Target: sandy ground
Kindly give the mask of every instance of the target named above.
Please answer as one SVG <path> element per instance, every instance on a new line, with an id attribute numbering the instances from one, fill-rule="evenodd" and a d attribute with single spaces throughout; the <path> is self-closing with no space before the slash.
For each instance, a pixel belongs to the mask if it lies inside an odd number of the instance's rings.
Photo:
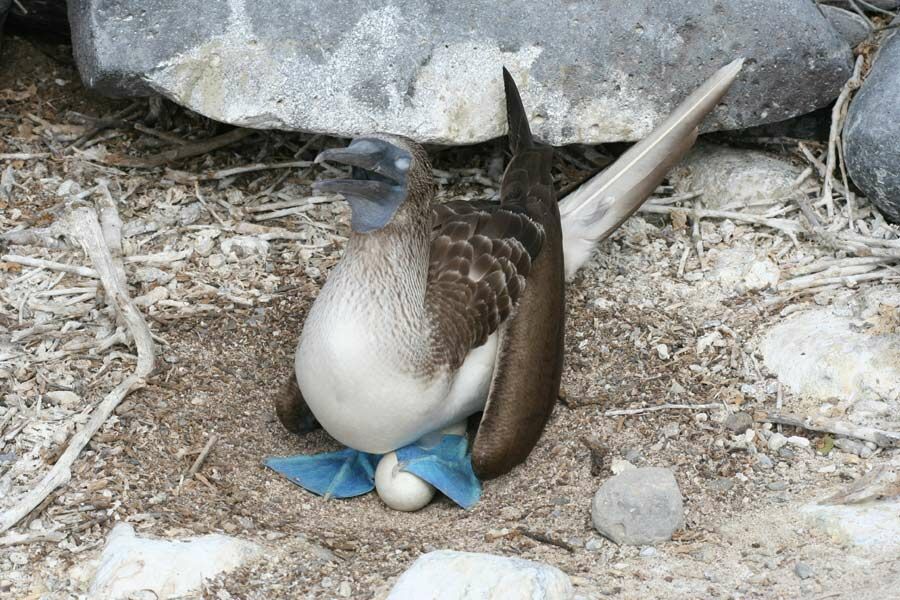
<path id="1" fill-rule="evenodd" d="M 269 550 L 265 559 L 214 580 L 203 594 L 209 598 L 292 598 L 377 597 L 421 553 L 440 548 L 497 553 L 552 563 L 571 575 L 581 596 L 594 598 L 888 598 L 900 582 L 898 556 L 875 556 L 806 528 L 795 509 L 858 477 L 868 466 L 852 454 L 798 451 L 793 458 L 773 457 L 775 468 L 757 468 L 750 453 L 727 450 L 732 435 L 722 424 L 728 412 L 772 410 L 776 387 L 755 349 L 760 332 L 780 318 L 758 293 L 737 294 L 700 267 L 692 253 L 681 278 L 676 273 L 691 236 L 662 218 L 633 218 L 569 285 L 564 397 L 529 462 L 509 475 L 485 484 L 482 502 L 467 512 L 441 499 L 414 515 L 389 511 L 374 494 L 348 501 L 327 501 L 304 492 L 260 465 L 265 456 L 324 451 L 337 447 L 323 431 L 300 437 L 285 432 L 273 415 L 271 397 L 291 369 L 293 349 L 308 308 L 340 250 L 340 237 L 348 231 L 346 207 L 328 202 L 310 212 L 264 223 L 309 233 L 310 250 L 293 241 L 272 242 L 267 257 L 244 257 L 219 265 L 197 255 L 172 266 L 171 298 L 178 299 L 201 283 L 212 287 L 206 313 L 182 315 L 178 306 L 148 308 L 149 324 L 159 339 L 159 367 L 145 387 L 129 397 L 76 463 L 73 481 L 32 519 L 41 524 L 66 523 L 66 541 L 0 548 L 0 596 L 12 598 L 70 598 L 85 593 L 90 565 L 115 521 L 130 521 L 144 535 L 172 537 L 222 532 L 259 542 Z M 22 189 L 1 208 L 35 223 L 63 199 L 54 194 L 61 182 L 71 179 L 87 190 L 99 176 L 111 179 L 115 198 L 133 191 L 120 208 L 125 221 L 175 214 L 194 201 L 194 185 L 175 183 L 162 172 L 104 166 L 104 153 L 152 154 L 154 138 L 115 128 L 100 145 L 41 161 L 15 163 Z M 4 41 L 0 68 L 0 152 L 44 151 L 41 124 L 73 123 L 71 111 L 100 116 L 120 110 L 130 103 L 99 98 L 83 90 L 72 66 L 49 56 L 32 41 L 11 37 Z M 686 526 L 673 541 L 641 555 L 641 548 L 618 547 L 597 535 L 590 522 L 590 499 L 610 471 L 611 461 L 629 455 L 636 465 L 672 468 L 685 498 Z M 441 189 L 444 197 L 484 197 L 496 190 L 495 143 L 435 153 L 435 167 L 449 175 Z M 174 166 L 187 172 L 290 159 L 309 136 L 271 134 Z M 255 201 L 283 172 L 262 172 L 199 185 L 204 198 L 219 214 Z M 768 230 L 739 226 L 730 241 L 708 242 L 707 259 L 714 266 L 718 254 L 734 245 L 775 257 L 783 266 L 821 252 L 810 245 L 779 254 L 783 240 Z M 190 247 L 196 231 L 175 225 L 167 235 L 137 235 L 143 253 Z M 665 402 L 722 404 L 711 411 L 672 410 L 627 417 L 604 417 L 606 410 L 656 405 Z M 295 169 L 277 187 L 286 194 L 309 194 L 308 183 L 319 171 Z M 180 113 L 174 118 L 176 135 L 201 134 L 213 124 Z M 186 471 L 211 435 L 219 436 L 197 479 L 183 480 Z M 597 436 L 608 453 L 593 471 L 586 436 Z M 85 408 L 97 400 L 113 381 L 101 379 L 84 393 Z M 564 182 L 579 170 L 561 159 L 558 175 Z M 814 575 L 803 580 L 793 572 L 798 561 L 811 566 Z M 562 542 L 558 545 L 531 540 L 521 529 Z M 111 374 L 134 368 L 126 359 L 112 362 Z M 194 224 L 217 225 L 208 210 Z M 133 294 L 147 293 L 156 284 L 139 284 Z M 11 320 L 0 324 L 12 332 L 24 326 Z M 822 436 L 791 430 L 817 444 Z M 21 272 L 0 272 L 4 285 Z M 30 371 L 69 367 L 37 364 Z M 13 227 L 9 212 L 0 231 Z M 714 240 L 720 224 L 708 223 Z M 656 349 L 665 343 L 668 359 Z"/>

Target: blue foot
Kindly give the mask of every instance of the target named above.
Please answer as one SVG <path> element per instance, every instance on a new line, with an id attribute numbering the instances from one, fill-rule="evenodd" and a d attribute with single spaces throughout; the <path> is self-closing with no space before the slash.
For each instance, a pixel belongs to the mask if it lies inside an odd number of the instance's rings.
<path id="1" fill-rule="evenodd" d="M 432 485 L 460 506 L 467 509 L 477 503 L 481 495 L 481 485 L 473 470 L 466 437 L 458 435 L 444 435 L 438 439 L 426 437 L 414 444 L 402 448 L 396 451 L 400 469 L 412 473 Z"/>
<path id="2" fill-rule="evenodd" d="M 367 493 L 374 489 L 374 473 L 380 456 L 361 452 L 347 448 L 339 451 L 314 455 L 299 455 L 291 457 L 270 457 L 263 462 L 266 466 L 281 474 L 294 483 L 313 493 L 330 498 L 349 498 Z"/>

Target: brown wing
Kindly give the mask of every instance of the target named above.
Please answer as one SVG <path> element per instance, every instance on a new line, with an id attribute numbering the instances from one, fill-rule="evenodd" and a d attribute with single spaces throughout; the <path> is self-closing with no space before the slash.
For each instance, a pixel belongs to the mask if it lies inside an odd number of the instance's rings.
<path id="1" fill-rule="evenodd" d="M 426 301 L 440 344 L 434 348 L 435 360 L 454 369 L 461 365 L 469 351 L 485 342 L 511 314 L 524 291 L 533 260 L 539 255 L 544 239 L 544 229 L 523 211 L 514 207 L 503 207 L 497 203 L 456 201 L 435 206 L 433 210 L 433 226 Z"/>

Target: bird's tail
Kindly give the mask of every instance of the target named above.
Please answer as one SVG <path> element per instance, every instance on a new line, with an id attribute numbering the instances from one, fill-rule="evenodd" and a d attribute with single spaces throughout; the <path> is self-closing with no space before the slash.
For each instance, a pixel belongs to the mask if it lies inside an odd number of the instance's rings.
<path id="1" fill-rule="evenodd" d="M 738 59 L 721 68 L 680 104 L 669 117 L 646 138 L 633 146 L 612 165 L 580 186 L 561 200 L 559 206 L 563 236 L 566 277 L 570 277 L 589 259 L 594 247 L 619 227 L 649 197 L 672 167 L 677 164 L 692 146 L 698 134 L 698 125 L 725 94 L 741 69 L 744 59 Z"/>
<path id="2" fill-rule="evenodd" d="M 526 113 L 516 84 L 508 70 L 504 66 L 503 74 L 507 113 L 508 127 L 508 136 L 512 155 L 515 156 L 534 145 L 532 133 L 529 126 Z"/>

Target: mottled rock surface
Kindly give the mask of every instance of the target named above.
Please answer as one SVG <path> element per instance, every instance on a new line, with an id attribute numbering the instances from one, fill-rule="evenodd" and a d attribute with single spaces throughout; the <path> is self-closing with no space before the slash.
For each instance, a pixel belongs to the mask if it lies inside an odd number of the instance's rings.
<path id="1" fill-rule="evenodd" d="M 204 581 L 222 572 L 231 570 L 260 555 L 262 549 L 254 543 L 218 534 L 207 535 L 186 541 L 161 540 L 137 537 L 131 525 L 120 523 L 115 526 L 110 534 L 100 559 L 100 563 L 90 588 L 90 597 L 108 600 L 131 598 L 132 594 L 152 592 L 154 598 L 161 599 L 183 597 L 199 590 Z"/>
<path id="2" fill-rule="evenodd" d="M 744 70 L 720 107 L 706 120 L 706 130 L 735 129 L 784 119 L 819 108 L 835 98 L 850 73 L 852 58 L 849 47 L 812 3 L 793 0 L 689 0 L 672 4 L 652 1 L 618 2 L 519 1 L 498 3 L 481 0 L 346 0 L 342 2 L 212 0 L 199 6 L 156 0 L 72 0 L 70 11 L 76 57 L 83 79 L 93 88 L 111 95 L 140 95 L 155 92 L 217 120 L 253 127 L 312 131 L 347 136 L 379 129 L 404 134 L 424 142 L 463 144 L 490 139 L 506 132 L 500 67 L 505 64 L 517 78 L 537 138 L 551 144 L 588 143 L 641 139 L 714 70 L 738 57 L 746 58 Z"/>
<path id="3" fill-rule="evenodd" d="M 681 492 L 672 472 L 668 468 L 648 467 L 623 471 L 604 482 L 593 499 L 591 514 L 593 523 L 597 531 L 617 544 L 642 545 L 669 540 L 674 532 L 684 526 L 683 503 Z"/>
<path id="4" fill-rule="evenodd" d="M 900 395 L 900 331 L 895 331 L 889 322 L 891 315 L 900 309 L 900 298 L 897 294 L 872 290 L 842 306 L 810 310 L 791 316 L 771 329 L 762 339 L 761 350 L 767 367 L 795 394 L 821 400 L 835 400 L 853 403 L 848 415 L 853 421 L 887 429 L 900 425 L 900 417 L 882 420 L 892 413 L 898 415 L 897 399 Z M 885 403 L 885 411 L 880 411 L 879 406 Z"/>
<path id="5" fill-rule="evenodd" d="M 567 575 L 555 567 L 537 562 L 488 554 L 441 550 L 428 553 L 418 558 L 408 570 L 402 574 L 388 596 L 388 600 L 426 599 L 433 600 L 500 600 L 518 598 L 533 600 L 568 600 L 574 597 L 573 587 Z"/>
<path id="6" fill-rule="evenodd" d="M 803 169 L 787 161 L 782 157 L 758 151 L 739 149 L 705 143 L 699 143 L 672 171 L 669 177 L 676 191 L 680 193 L 703 191 L 702 201 L 705 207 L 737 209 L 785 200 L 795 191 L 794 182 Z M 766 207 L 758 206 L 759 212 L 765 212 Z"/>
<path id="7" fill-rule="evenodd" d="M 848 170 L 853 181 L 881 211 L 887 219 L 900 224 L 900 128 L 900 36 L 896 31 L 884 43 L 867 78 L 851 103 L 844 132 L 845 153 Z M 892 23 L 900 23 L 900 17 Z"/>
<path id="8" fill-rule="evenodd" d="M 822 6 L 823 12 L 832 25 L 848 43 L 852 48 L 866 39 L 870 32 L 867 22 L 859 15 L 849 10 L 833 6 Z"/>

